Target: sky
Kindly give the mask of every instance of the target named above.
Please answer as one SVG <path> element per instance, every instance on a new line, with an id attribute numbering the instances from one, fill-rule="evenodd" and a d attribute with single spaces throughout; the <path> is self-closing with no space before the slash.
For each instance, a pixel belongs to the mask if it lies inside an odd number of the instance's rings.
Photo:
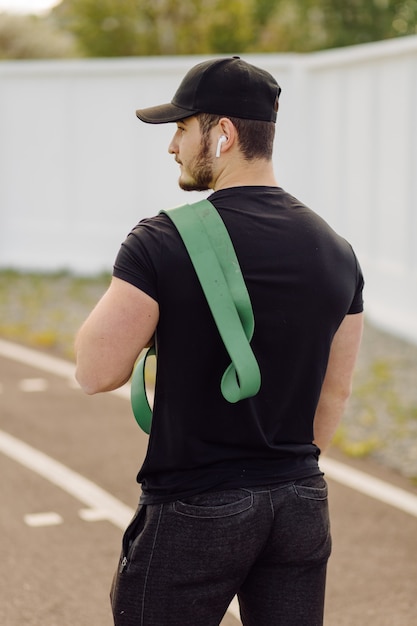
<path id="1" fill-rule="evenodd" d="M 58 4 L 60 0 L 0 0 L 0 12 L 4 11 L 16 13 L 41 13 L 46 11 L 53 7 L 54 5 Z"/>

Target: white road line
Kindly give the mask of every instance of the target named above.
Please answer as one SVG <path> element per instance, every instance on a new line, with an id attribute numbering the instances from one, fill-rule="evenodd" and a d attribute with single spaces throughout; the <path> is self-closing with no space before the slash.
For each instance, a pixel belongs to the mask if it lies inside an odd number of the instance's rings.
<path id="1" fill-rule="evenodd" d="M 35 392 L 41 392 L 45 391 L 48 387 L 48 381 L 42 378 L 27 378 L 21 380 L 19 384 L 19 388 L 24 392 L 30 393 Z"/>
<path id="2" fill-rule="evenodd" d="M 79 385 L 75 380 L 75 365 L 68 361 L 17 344 L 0 339 L 0 356 L 5 357 L 46 372 L 69 380 L 71 385 L 79 389 Z M 122 387 L 109 393 L 126 399 L 130 399 L 130 385 L 127 384 Z"/>
<path id="3" fill-rule="evenodd" d="M 363 494 L 417 517 L 417 496 L 412 493 L 389 484 L 366 473 L 329 458 L 324 457 L 320 461 L 320 467 L 328 477 L 337 482 L 353 489 Z"/>
<path id="4" fill-rule="evenodd" d="M 107 519 L 107 510 L 101 510 L 97 508 L 93 509 L 89 508 L 87 509 L 81 509 L 78 513 L 80 518 L 85 521 L 90 522 L 101 521 Z"/>
<path id="5" fill-rule="evenodd" d="M 0 431 L 0 452 L 30 469 L 76 498 L 90 508 L 99 510 L 101 519 L 105 518 L 121 529 L 125 529 L 134 513 L 132 509 L 89 480 L 43 453 L 3 431 Z"/>
<path id="6" fill-rule="evenodd" d="M 75 367 L 72 363 L 38 351 L 10 342 L 0 339 L 0 355 L 5 357 L 47 372 L 65 378 L 74 378 Z"/>
<path id="7" fill-rule="evenodd" d="M 24 520 L 27 525 L 33 527 L 40 527 L 58 525 L 62 523 L 63 521 L 62 517 L 58 514 L 54 512 L 46 512 L 44 513 L 28 514 L 24 516 Z"/>

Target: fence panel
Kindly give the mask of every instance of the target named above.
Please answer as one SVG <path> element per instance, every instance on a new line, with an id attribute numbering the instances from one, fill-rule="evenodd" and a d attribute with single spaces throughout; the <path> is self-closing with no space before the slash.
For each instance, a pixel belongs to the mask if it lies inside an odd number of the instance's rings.
<path id="1" fill-rule="evenodd" d="M 111 269 L 118 246 L 132 226 L 140 219 L 166 207 L 194 200 L 199 194 L 182 192 L 177 186 L 178 169 L 167 149 L 174 125 L 146 125 L 136 120 L 135 108 L 169 101 L 186 71 L 203 57 L 50 61 L 13 61 L 0 63 L 0 267 L 47 270 L 65 269 L 86 274 Z M 366 276 L 366 303 L 368 315 L 384 327 L 417 343 L 417 37 L 406 37 L 397 40 L 305 55 L 249 55 L 244 58 L 273 72 L 283 89 L 278 120 L 274 163 L 279 184 L 311 206 L 355 246 Z"/>

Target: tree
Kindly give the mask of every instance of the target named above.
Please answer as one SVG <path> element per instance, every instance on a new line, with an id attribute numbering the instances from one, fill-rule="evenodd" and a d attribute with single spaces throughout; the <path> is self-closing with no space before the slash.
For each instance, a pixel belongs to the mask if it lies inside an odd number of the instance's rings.
<path id="1" fill-rule="evenodd" d="M 59 31 L 50 21 L 33 16 L 25 16 L 0 13 L 0 59 L 58 58 L 74 56 L 79 54 L 73 36 L 68 32 Z"/>
<path id="2" fill-rule="evenodd" d="M 146 53 L 138 48 L 137 43 L 140 25 L 138 18 L 137 2 L 133 0 L 88 0 L 63 0 L 57 7 L 52 10 L 52 16 L 60 27 L 72 33 L 77 39 L 85 56 L 128 56 Z"/>
<path id="3" fill-rule="evenodd" d="M 326 34 L 325 48 L 336 47 L 387 39 L 402 35 L 413 34 L 417 33 L 417 0 L 352 0 L 348 3 L 343 0 L 321 0 L 317 2 L 322 6 L 324 19 L 323 24 Z"/>
<path id="4" fill-rule="evenodd" d="M 245 49 L 254 36 L 253 19 L 255 0 L 229 0 L 226 9 L 222 0 L 100 0 L 64 0 L 52 11 L 60 26 L 71 31 L 79 40 L 87 56 L 110 56 L 190 54 L 220 52 L 227 52 Z"/>
<path id="5" fill-rule="evenodd" d="M 221 0 L 99 0 L 64 0 L 51 12 L 60 26 L 75 35 L 86 56 L 98 56 L 161 55 L 294 51 L 303 52 L 378 40 L 417 32 L 417 0 L 306 0 L 230 0 L 226 3 Z"/>

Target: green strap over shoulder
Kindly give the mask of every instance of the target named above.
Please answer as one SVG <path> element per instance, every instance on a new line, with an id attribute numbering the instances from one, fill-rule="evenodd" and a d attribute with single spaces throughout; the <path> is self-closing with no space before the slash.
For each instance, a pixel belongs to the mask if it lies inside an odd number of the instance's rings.
<path id="1" fill-rule="evenodd" d="M 134 416 L 138 424 L 143 431 L 148 434 L 150 433 L 152 418 L 152 410 L 149 403 L 146 391 L 145 378 L 145 370 L 147 357 L 155 355 L 155 349 L 153 345 L 146 353 L 145 356 L 138 361 L 134 368 L 131 380 L 131 404 Z"/>
<path id="2" fill-rule="evenodd" d="M 249 296 L 234 248 L 222 219 L 211 203 L 206 199 L 191 205 L 185 205 L 162 212 L 170 218 L 176 227 L 188 252 L 222 339 L 231 361 L 221 380 L 221 391 L 226 400 L 232 403 L 256 395 L 260 388 L 261 380 L 259 367 L 250 345 L 254 330 L 254 318 Z M 152 416 L 144 386 L 144 372 L 147 355 L 156 352 L 152 348 L 136 366 L 131 380 L 131 399 L 133 411 L 139 426 L 149 434 Z"/>

